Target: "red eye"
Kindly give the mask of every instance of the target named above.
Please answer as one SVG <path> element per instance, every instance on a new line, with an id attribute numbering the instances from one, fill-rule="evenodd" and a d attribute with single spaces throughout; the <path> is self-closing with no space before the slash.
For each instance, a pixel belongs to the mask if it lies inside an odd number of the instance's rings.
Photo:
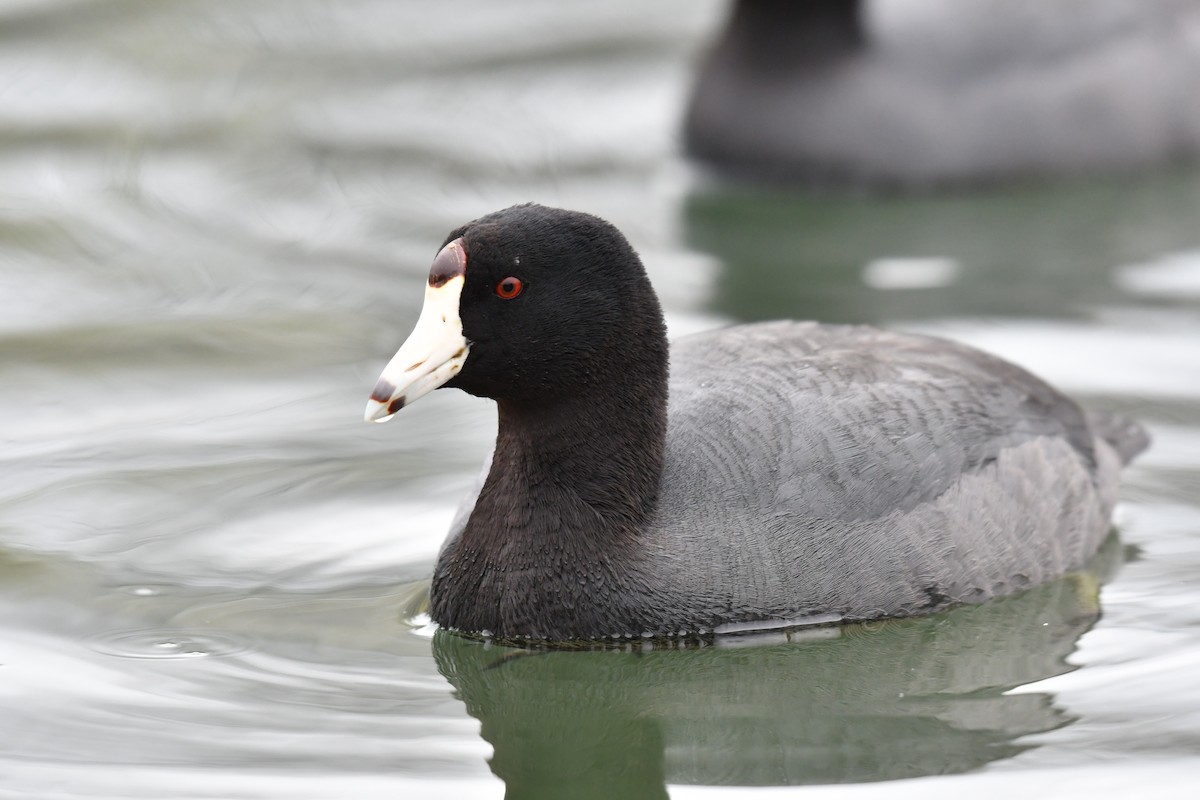
<path id="1" fill-rule="evenodd" d="M 518 296 L 523 290 L 523 282 L 518 278 L 510 276 L 498 282 L 495 287 L 495 294 L 502 299 L 512 299 Z"/>

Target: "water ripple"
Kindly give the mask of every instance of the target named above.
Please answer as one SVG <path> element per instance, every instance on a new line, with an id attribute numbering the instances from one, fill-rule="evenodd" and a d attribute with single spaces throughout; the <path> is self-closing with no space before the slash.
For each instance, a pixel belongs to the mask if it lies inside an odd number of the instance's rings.
<path id="1" fill-rule="evenodd" d="M 253 643 L 227 633 L 192 629 L 159 628 L 111 631 L 96 635 L 90 639 L 89 646 L 97 652 L 118 657 L 140 659 L 188 659 L 227 656 L 251 650 Z"/>

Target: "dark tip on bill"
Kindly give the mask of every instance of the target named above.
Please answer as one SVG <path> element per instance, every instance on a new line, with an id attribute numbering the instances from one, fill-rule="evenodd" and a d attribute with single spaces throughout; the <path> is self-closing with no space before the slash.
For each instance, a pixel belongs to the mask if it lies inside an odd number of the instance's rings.
<path id="1" fill-rule="evenodd" d="M 449 243 L 437 254 L 431 267 L 428 283 L 432 288 L 439 288 L 453 278 L 465 275 L 467 258 L 463 241 L 461 237 Z"/>
<path id="2" fill-rule="evenodd" d="M 394 414 L 404 407 L 406 399 L 403 395 L 396 398 L 390 402 L 387 408 L 389 414 Z"/>
<path id="3" fill-rule="evenodd" d="M 370 396 L 370 399 L 382 404 L 388 402 L 396 390 L 396 386 L 385 380 L 379 380 L 375 386 Z"/>

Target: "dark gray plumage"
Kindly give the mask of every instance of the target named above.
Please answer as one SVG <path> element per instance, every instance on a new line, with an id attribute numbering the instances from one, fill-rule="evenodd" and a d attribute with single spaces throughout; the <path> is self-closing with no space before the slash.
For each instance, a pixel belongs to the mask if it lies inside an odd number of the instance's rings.
<path id="1" fill-rule="evenodd" d="M 668 532 L 660 559 L 702 562 L 701 552 L 719 553 L 711 574 L 732 571 L 740 576 L 713 593 L 702 575 L 688 591 L 714 606 L 755 606 L 765 618 L 834 613 L 849 619 L 920 613 L 1018 591 L 1083 565 L 1107 533 L 1121 461 L 1111 444 L 1096 437 L 1079 406 L 1024 370 L 976 350 L 944 340 L 854 327 L 785 322 L 740 327 L 682 339 L 672 349 L 671 407 L 663 497 L 653 526 Z M 721 508 L 720 547 L 708 520 L 687 511 L 706 505 Z"/>
<path id="2" fill-rule="evenodd" d="M 1200 81 L 1199 3 L 1194 0 L 1084 0 L 1048 3 L 1041 0 L 736 0 L 729 19 L 699 69 L 683 125 L 687 152 L 719 170 L 762 178 L 898 186 L 923 186 L 1144 168 L 1200 154 L 1200 106 L 1193 100 Z"/>
<path id="3" fill-rule="evenodd" d="M 433 618 L 447 627 L 502 636 L 561 640 L 706 632 L 801 620 L 850 620 L 921 614 L 1022 590 L 1081 566 L 1096 550 L 1108 530 L 1121 465 L 1148 443 L 1142 428 L 1122 418 L 1090 414 L 1026 370 L 979 351 L 941 339 L 855 327 L 788 322 L 739 326 L 680 339 L 671 348 L 669 388 L 665 334 L 658 304 L 636 255 L 616 229 L 595 217 L 536 206 L 517 206 L 483 218 L 450 234 L 467 252 L 461 311 L 463 335 L 473 344 L 461 372 L 444 384 L 494 398 L 500 407 L 497 446 L 478 492 L 463 508 L 439 557 L 430 593 Z M 518 256 L 527 290 L 521 304 L 498 302 L 488 289 L 513 269 Z"/>

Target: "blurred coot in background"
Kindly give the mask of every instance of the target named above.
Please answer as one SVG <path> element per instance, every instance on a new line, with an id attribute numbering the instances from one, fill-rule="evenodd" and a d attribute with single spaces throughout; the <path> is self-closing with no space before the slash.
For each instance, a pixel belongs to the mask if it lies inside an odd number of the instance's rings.
<path id="1" fill-rule="evenodd" d="M 687 152 L 700 161 L 728 173 L 826 183 L 919 187 L 1128 170 L 1159 165 L 1200 152 L 1200 4 L 1191 0 L 821 0 L 735 0 L 726 23 L 701 66 L 691 93 L 684 129 Z"/>

